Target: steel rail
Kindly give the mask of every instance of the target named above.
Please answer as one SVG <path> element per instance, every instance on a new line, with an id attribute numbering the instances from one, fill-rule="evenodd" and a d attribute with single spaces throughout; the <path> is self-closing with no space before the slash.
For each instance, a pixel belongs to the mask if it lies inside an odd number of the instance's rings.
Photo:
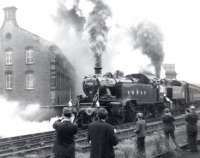
<path id="1" fill-rule="evenodd" d="M 9 157 L 19 155 L 24 155 L 34 153 L 36 154 L 41 153 L 45 151 L 48 156 L 51 152 L 55 135 L 55 131 L 48 131 L 50 132 L 39 133 L 26 135 L 24 136 L 20 136 L 0 139 L 0 157 Z M 135 123 L 127 123 L 116 127 L 118 128 L 117 129 L 117 135 L 120 140 L 122 140 L 130 138 L 135 136 Z M 90 146 L 87 141 L 87 132 L 85 129 L 84 131 L 80 131 L 76 136 L 76 150 L 78 151 L 82 151 L 84 152 L 89 150 Z M 162 130 L 162 123 L 161 121 L 157 121 L 155 122 L 151 122 L 147 124 L 147 134 L 152 134 L 153 132 Z M 181 115 L 176 117 L 176 121 L 175 122 L 176 126 L 180 126 L 185 124 L 185 115 Z M 200 112 L 197 113 L 200 114 Z M 44 156 L 45 158 L 45 153 Z"/>

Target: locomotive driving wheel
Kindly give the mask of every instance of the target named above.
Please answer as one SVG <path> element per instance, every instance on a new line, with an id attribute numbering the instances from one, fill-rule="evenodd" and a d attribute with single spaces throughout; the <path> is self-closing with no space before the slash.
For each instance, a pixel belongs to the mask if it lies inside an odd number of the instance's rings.
<path id="1" fill-rule="evenodd" d="M 124 109 L 123 109 L 121 104 L 119 103 L 111 103 L 111 114 L 109 120 L 110 123 L 114 125 L 118 125 L 124 123 L 125 121 L 125 113 Z"/>
<path id="2" fill-rule="evenodd" d="M 123 108 L 119 109 L 119 115 L 116 115 L 116 122 L 117 124 L 121 124 L 125 122 L 125 114 L 123 109 L 121 109 Z"/>
<path id="3" fill-rule="evenodd" d="M 133 122 L 135 120 L 136 116 L 135 104 L 131 102 L 128 102 L 125 107 L 125 121 L 128 122 Z"/>

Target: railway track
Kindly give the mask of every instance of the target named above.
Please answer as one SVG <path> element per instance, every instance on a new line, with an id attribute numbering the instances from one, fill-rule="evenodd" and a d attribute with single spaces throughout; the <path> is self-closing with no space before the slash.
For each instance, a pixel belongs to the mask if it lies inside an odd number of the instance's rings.
<path id="1" fill-rule="evenodd" d="M 51 153 L 53 142 L 55 137 L 55 133 L 54 131 L 50 131 L 48 132 L 47 132 L 32 134 L 21 136 L 6 138 L 0 139 L 0 157 L 4 158 L 19 157 L 26 157 L 26 155 L 28 155 L 27 157 L 32 157 L 29 155 L 38 155 L 35 157 L 42 158 L 46 158 L 51 157 Z M 134 129 L 135 131 L 135 123 L 128 123 L 118 126 L 116 126 L 117 130 L 117 135 L 120 140 L 127 139 L 135 136 Z M 85 130 L 80 130 L 77 134 L 75 138 L 76 138 L 76 150 L 79 151 L 88 151 L 89 147 L 89 145 L 87 141 L 87 131 Z M 147 124 L 147 133 L 150 134 L 156 131 L 162 130 L 162 123 L 161 121 L 157 121 L 155 122 L 151 122 Z M 176 126 L 180 126 L 184 124 L 185 123 L 183 115 L 176 117 Z M 200 112 L 197 113 L 200 114 Z"/>

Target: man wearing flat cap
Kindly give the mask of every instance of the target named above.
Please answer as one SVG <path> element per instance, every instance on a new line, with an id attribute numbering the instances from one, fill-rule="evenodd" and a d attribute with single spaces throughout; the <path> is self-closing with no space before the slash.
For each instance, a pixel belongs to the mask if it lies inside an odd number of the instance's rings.
<path id="1" fill-rule="evenodd" d="M 171 112 L 170 113 L 170 109 L 169 108 L 165 108 L 164 111 L 164 113 L 162 117 L 163 127 L 163 129 L 165 137 L 165 144 L 168 151 L 170 149 L 170 145 L 169 140 L 171 138 L 173 142 L 176 147 L 176 149 L 180 150 L 180 148 L 176 140 L 175 133 L 175 124 L 174 126 L 175 119 Z"/>
<path id="2" fill-rule="evenodd" d="M 197 124 L 198 120 L 198 116 L 196 112 L 195 106 L 193 105 L 191 105 L 187 114 L 185 118 L 186 122 L 186 128 L 187 138 L 189 150 L 192 152 L 196 152 L 198 151 L 197 146 L 197 139 L 198 129 Z"/>
<path id="3" fill-rule="evenodd" d="M 53 150 L 55 157 L 56 158 L 75 158 L 75 147 L 74 136 L 77 132 L 77 127 L 74 123 L 73 125 L 74 115 L 71 108 L 68 107 L 67 109 L 67 107 L 63 109 L 63 116 L 59 119 L 53 124 L 53 128 L 55 129 L 56 133 L 56 137 L 54 145 Z"/>
<path id="4" fill-rule="evenodd" d="M 136 127 L 135 132 L 136 134 L 136 138 L 137 136 L 136 142 L 138 153 L 141 157 L 145 157 L 145 143 L 146 127 L 146 121 L 144 120 L 143 113 L 139 112 L 138 111 L 136 118 L 137 116 Z"/>
<path id="5" fill-rule="evenodd" d="M 98 110 L 98 114 L 99 120 L 96 121 L 90 124 L 89 123 L 88 132 L 88 140 L 91 144 L 90 154 L 90 158 L 115 158 L 114 148 L 113 147 L 118 144 L 118 139 L 116 136 L 115 131 L 113 126 L 108 123 L 106 123 L 106 119 L 108 114 L 107 110 L 103 108 L 101 108 Z"/>

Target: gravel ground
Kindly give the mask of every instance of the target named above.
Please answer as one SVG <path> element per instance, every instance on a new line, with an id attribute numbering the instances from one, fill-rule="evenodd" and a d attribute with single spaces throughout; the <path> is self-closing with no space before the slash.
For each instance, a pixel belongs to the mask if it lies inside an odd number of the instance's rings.
<path id="1" fill-rule="evenodd" d="M 172 156 L 166 156 L 162 158 L 200 158 L 200 152 L 196 153 L 193 153 L 185 151 L 181 151 L 181 152 L 176 153 Z M 200 150 L 200 147 L 199 148 Z"/>

